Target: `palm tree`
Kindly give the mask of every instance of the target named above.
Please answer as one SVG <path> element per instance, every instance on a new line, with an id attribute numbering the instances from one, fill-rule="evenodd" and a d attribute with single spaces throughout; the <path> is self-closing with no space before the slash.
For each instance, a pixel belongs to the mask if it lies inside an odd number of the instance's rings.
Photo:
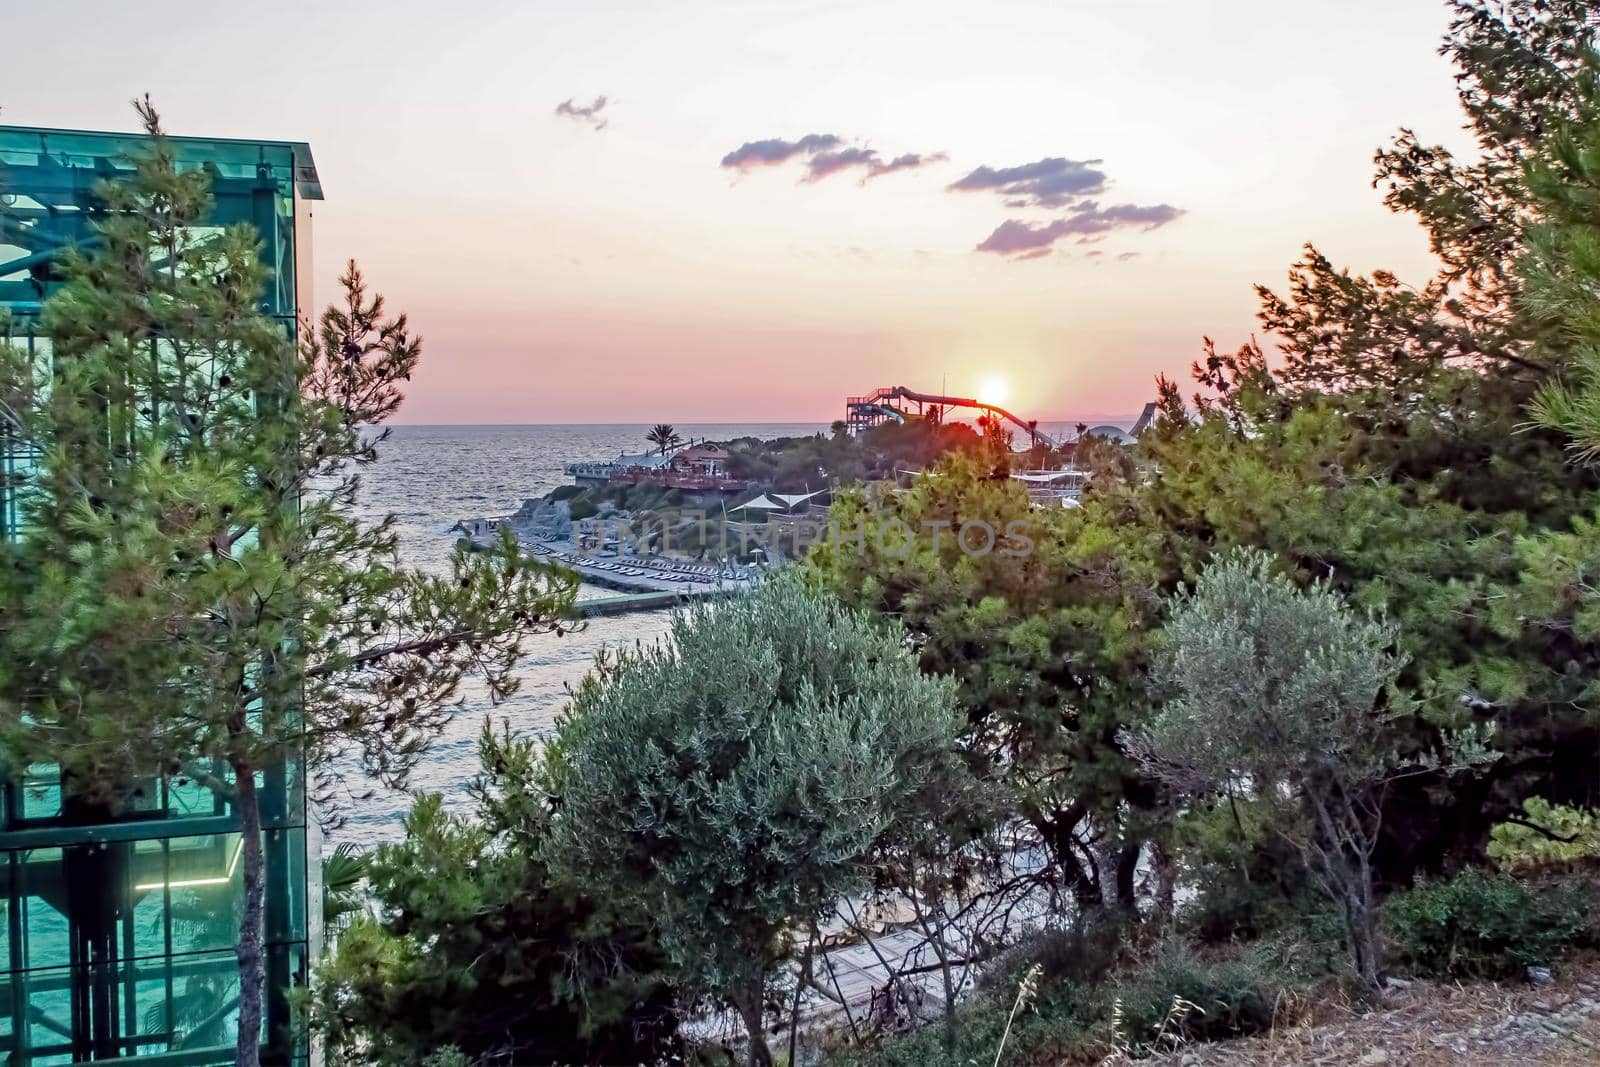
<path id="1" fill-rule="evenodd" d="M 323 871 L 325 940 L 329 940 L 349 923 L 350 917 L 363 910 L 363 899 L 357 887 L 370 871 L 372 857 L 370 853 L 359 853 L 353 843 L 345 842 L 340 844 L 332 855 L 323 859 Z"/>
<path id="2" fill-rule="evenodd" d="M 662 454 L 679 445 L 682 439 L 671 424 L 662 424 L 654 425 L 647 435 L 647 440 L 658 446 Z"/>

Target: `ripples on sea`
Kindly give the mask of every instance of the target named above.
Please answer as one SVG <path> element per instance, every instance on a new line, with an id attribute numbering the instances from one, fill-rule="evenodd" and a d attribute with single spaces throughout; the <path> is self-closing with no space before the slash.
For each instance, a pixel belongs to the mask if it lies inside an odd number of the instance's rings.
<path id="1" fill-rule="evenodd" d="M 403 559 L 408 565 L 434 571 L 445 570 L 457 536 L 449 530 L 460 518 L 499 517 L 515 511 L 524 499 L 541 495 L 570 480 L 561 472 L 567 462 L 612 460 L 620 453 L 646 451 L 646 425 L 554 425 L 528 426 L 397 427 L 381 448 L 378 462 L 364 471 L 360 503 L 363 517 L 373 522 L 388 513 L 395 516 Z M 567 699 L 567 686 L 578 683 L 601 648 L 654 640 L 666 631 L 668 614 L 660 611 L 595 618 L 582 631 L 560 638 L 550 635 L 530 639 L 520 669 L 522 689 L 508 701 L 493 707 L 480 684 L 464 686 L 465 702 L 411 777 L 411 792 L 441 792 L 450 808 L 470 803 L 464 787 L 477 771 L 477 740 L 486 716 L 510 722 L 512 730 L 538 734 L 548 730 Z M 352 840 L 364 846 L 400 836 L 400 820 L 410 805 L 409 795 L 378 787 L 371 798 L 339 801 L 345 824 L 331 835 L 334 841 Z M 682 436 L 722 441 L 745 436 L 769 438 L 810 434 L 826 428 L 817 424 L 676 425 Z"/>

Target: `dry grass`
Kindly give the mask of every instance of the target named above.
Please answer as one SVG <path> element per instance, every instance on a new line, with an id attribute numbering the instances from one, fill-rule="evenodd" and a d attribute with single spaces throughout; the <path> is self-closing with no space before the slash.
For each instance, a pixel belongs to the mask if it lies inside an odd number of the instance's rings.
<path id="1" fill-rule="evenodd" d="M 1570 1067 L 1600 1063 L 1600 962 L 1592 959 L 1562 967 L 1555 984 L 1538 989 L 1525 984 L 1448 985 L 1420 982 L 1389 994 L 1382 1010 L 1361 1014 L 1347 1001 L 1329 998 L 1300 1015 L 1300 1022 L 1254 1038 L 1189 1046 L 1141 1062 L 1157 1067 L 1297 1067 L 1390 1064 L 1411 1067 L 1501 1067 L 1530 1064 Z"/>

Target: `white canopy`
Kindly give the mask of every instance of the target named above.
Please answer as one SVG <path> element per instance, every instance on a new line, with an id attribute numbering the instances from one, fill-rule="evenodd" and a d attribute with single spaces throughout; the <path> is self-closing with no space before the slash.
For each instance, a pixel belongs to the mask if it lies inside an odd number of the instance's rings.
<path id="1" fill-rule="evenodd" d="M 633 455 L 624 453 L 619 456 L 614 465 L 623 469 L 658 469 L 667 464 L 672 457 L 666 454 L 656 453 L 648 453 Z"/>
<path id="2" fill-rule="evenodd" d="M 771 494 L 772 498 L 791 508 L 816 496 L 822 495 L 823 491 L 813 491 L 802 494 L 781 494 L 777 493 Z"/>
<path id="3" fill-rule="evenodd" d="M 782 508 L 786 506 L 774 500 L 763 494 L 734 508 L 727 509 L 730 511 L 751 510 L 773 510 Z"/>
<path id="4" fill-rule="evenodd" d="M 1065 469 L 1067 470 L 1041 472 L 1015 473 L 1011 475 L 1013 479 L 1033 484 L 1046 483 L 1072 478 L 1086 478 L 1088 472 L 1078 469 Z"/>

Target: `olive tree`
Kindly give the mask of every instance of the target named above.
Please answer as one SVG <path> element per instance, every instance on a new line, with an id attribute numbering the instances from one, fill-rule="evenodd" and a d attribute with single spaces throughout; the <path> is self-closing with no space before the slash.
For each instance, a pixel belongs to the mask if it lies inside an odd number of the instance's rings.
<path id="1" fill-rule="evenodd" d="M 1342 912 L 1359 981 L 1365 994 L 1377 992 L 1381 966 L 1372 858 L 1380 827 L 1385 784 L 1420 767 L 1397 753 L 1381 705 L 1405 662 L 1395 650 L 1397 628 L 1357 613 L 1324 581 L 1302 588 L 1274 569 L 1272 556 L 1254 549 L 1233 551 L 1207 566 L 1192 589 L 1176 597 L 1153 670 L 1156 683 L 1171 696 L 1129 744 L 1146 766 L 1188 798 L 1253 795 L 1273 814 L 1273 827 L 1300 852 L 1316 885 Z"/>
<path id="2" fill-rule="evenodd" d="M 736 1010 L 748 1031 L 751 1064 L 771 1063 L 762 1025 L 770 984 L 795 932 L 814 929 L 847 895 L 867 889 L 873 855 L 908 823 L 913 802 L 945 763 L 957 729 L 952 683 L 920 673 L 899 630 L 810 591 L 793 573 L 770 580 L 753 593 L 681 610 L 664 641 L 600 660 L 560 718 L 545 766 L 554 809 L 549 859 L 572 878 L 608 886 L 656 927 L 686 995 Z"/>

